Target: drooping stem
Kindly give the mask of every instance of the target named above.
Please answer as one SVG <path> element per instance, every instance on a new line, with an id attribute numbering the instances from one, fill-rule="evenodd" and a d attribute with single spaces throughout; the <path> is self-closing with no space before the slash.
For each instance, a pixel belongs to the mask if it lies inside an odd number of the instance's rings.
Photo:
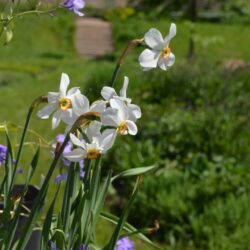
<path id="1" fill-rule="evenodd" d="M 28 128 L 31 116 L 33 111 L 40 103 L 48 101 L 46 96 L 41 96 L 37 98 L 32 102 L 32 103 L 29 109 L 26 119 L 23 132 L 22 135 L 18 150 L 17 156 L 15 162 L 13 172 L 11 184 L 11 188 L 13 185 L 17 170 L 20 158 L 22 151 L 23 146 L 25 138 L 25 137 L 27 133 Z"/>
<path id="2" fill-rule="evenodd" d="M 118 63 L 117 63 L 114 71 L 112 77 L 111 82 L 110 86 L 111 84 L 111 87 L 114 87 L 114 84 L 118 75 L 119 71 L 121 67 L 122 66 Z"/>
<path id="3" fill-rule="evenodd" d="M 131 50 L 137 46 L 142 44 L 144 39 L 142 38 L 140 39 L 133 39 L 127 46 L 120 57 L 113 73 L 110 85 L 112 87 L 114 87 L 115 82 L 118 75 L 120 69 L 122 65 L 123 65 L 126 58 L 128 54 L 129 54 Z"/>

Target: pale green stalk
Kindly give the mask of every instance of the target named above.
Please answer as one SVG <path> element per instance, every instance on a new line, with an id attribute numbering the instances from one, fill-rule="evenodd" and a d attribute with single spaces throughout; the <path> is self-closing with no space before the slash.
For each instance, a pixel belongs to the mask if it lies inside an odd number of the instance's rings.
<path id="1" fill-rule="evenodd" d="M 137 46 L 142 44 L 144 40 L 143 38 L 141 39 L 133 39 L 127 46 L 120 57 L 113 73 L 112 78 L 110 84 L 111 87 L 114 87 L 115 82 L 118 75 L 119 71 L 121 67 L 124 63 L 125 60 L 127 56 L 130 52 L 131 50 Z"/>

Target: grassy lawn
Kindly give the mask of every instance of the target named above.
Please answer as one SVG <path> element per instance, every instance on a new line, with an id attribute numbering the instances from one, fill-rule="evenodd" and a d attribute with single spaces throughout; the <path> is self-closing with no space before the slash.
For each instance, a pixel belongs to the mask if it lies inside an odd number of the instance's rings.
<path id="1" fill-rule="evenodd" d="M 113 55 L 106 59 L 92 60 L 85 58 L 79 58 L 74 47 L 74 20 L 71 14 L 65 14 L 54 17 L 26 17 L 16 22 L 14 40 L 7 46 L 0 46 L 1 59 L 0 64 L 0 108 L 0 123 L 8 123 L 10 136 L 14 145 L 18 145 L 20 134 L 28 108 L 34 98 L 49 91 L 57 91 L 61 72 L 65 72 L 69 74 L 73 86 L 80 86 L 85 94 L 97 94 L 100 90 L 100 84 L 107 84 L 110 79 L 115 62 L 125 46 L 133 38 L 142 37 L 150 27 L 155 27 L 167 34 L 170 22 L 166 19 L 148 20 L 142 17 L 130 18 L 125 21 L 119 20 L 113 22 L 114 34 L 114 40 L 116 49 Z M 244 25 L 197 23 L 195 28 L 198 39 L 196 49 L 197 58 L 203 58 L 212 63 L 228 59 L 243 59 L 250 62 L 249 43 L 250 26 Z M 61 133 L 65 130 L 62 125 L 54 131 L 51 130 L 51 120 L 40 120 L 34 115 L 32 119 L 23 158 L 20 163 L 25 169 L 28 165 L 39 142 L 42 147 L 41 157 L 38 170 L 33 182 L 39 185 L 41 175 L 46 175 L 50 158 L 50 147 L 56 134 Z M 190 33 L 186 22 L 177 22 L 178 32 L 176 37 L 171 44 L 177 59 L 177 64 L 185 59 L 188 49 L 188 44 Z M 139 47 L 124 66 L 118 79 L 120 83 L 125 73 L 129 76 L 132 82 L 138 82 L 143 74 L 137 62 L 137 57 L 143 49 Z M 104 226 L 102 222 L 99 227 L 102 243 L 106 240 L 111 231 L 111 226 Z M 0 143 L 5 145 L 5 138 L 4 133 L 0 133 Z M 150 249 L 138 241 L 138 249 Z M 135 89 L 139 86 L 130 84 L 131 89 Z M 212 37 L 216 37 L 215 42 L 210 42 Z M 18 176 L 20 183 L 24 177 Z M 51 194 L 54 189 L 52 183 Z M 208 44 L 204 44 L 206 40 Z"/>

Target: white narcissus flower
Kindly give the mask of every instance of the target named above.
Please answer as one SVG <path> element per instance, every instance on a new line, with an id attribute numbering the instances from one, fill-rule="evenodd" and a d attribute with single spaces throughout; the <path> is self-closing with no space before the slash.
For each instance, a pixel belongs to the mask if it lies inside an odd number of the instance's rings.
<path id="1" fill-rule="evenodd" d="M 61 78 L 59 92 L 48 92 L 48 104 L 42 109 L 38 111 L 37 115 L 42 119 L 48 119 L 51 114 L 53 113 L 52 125 L 52 129 L 55 129 L 59 124 L 61 120 L 68 124 L 72 123 L 72 120 L 76 119 L 79 107 L 78 106 L 80 102 L 82 106 L 83 105 L 89 105 L 88 100 L 85 96 L 81 94 L 79 88 L 75 87 L 67 91 L 68 86 L 70 82 L 68 75 L 66 73 L 62 73 Z"/>
<path id="2" fill-rule="evenodd" d="M 144 38 L 145 42 L 151 49 L 146 49 L 140 54 L 139 59 L 140 64 L 143 68 L 145 70 L 149 70 L 157 67 L 157 64 L 161 69 L 166 70 L 173 65 L 175 61 L 175 57 L 171 50 L 169 46 L 169 44 L 171 40 L 176 34 L 176 25 L 173 23 L 171 23 L 169 34 L 163 39 L 162 35 L 161 34 L 157 29 L 153 28 L 152 28 L 145 34 Z"/>
<path id="3" fill-rule="evenodd" d="M 120 91 L 120 93 L 119 91 L 120 96 L 117 94 L 114 88 L 108 86 L 104 86 L 101 91 L 101 94 L 103 98 L 107 101 L 108 101 L 113 98 L 115 99 L 119 99 L 121 100 L 127 105 L 129 114 L 129 118 L 133 120 L 134 121 L 137 119 L 141 118 L 141 111 L 140 107 L 136 105 L 131 103 L 132 101 L 131 99 L 127 97 L 127 88 L 129 83 L 129 79 L 126 75 L 124 78 L 124 81 L 123 86 Z"/>
<path id="4" fill-rule="evenodd" d="M 70 138 L 73 144 L 77 146 L 77 148 L 68 153 L 64 155 L 67 159 L 74 162 L 78 162 L 84 159 L 88 159 L 91 160 L 96 159 L 101 155 L 106 153 L 106 151 L 112 147 L 114 143 L 116 135 L 113 130 L 109 129 L 105 130 L 103 133 L 96 137 L 96 129 L 92 128 L 92 132 L 95 131 L 93 135 L 87 134 L 88 138 L 92 137 L 89 143 L 84 140 L 79 140 L 75 135 L 71 134 L 70 133 Z M 98 125 L 97 124 L 93 125 L 98 127 Z"/>
<path id="5" fill-rule="evenodd" d="M 110 102 L 110 107 L 106 109 L 103 113 L 101 117 L 101 121 L 104 126 L 109 126 L 117 128 L 114 131 L 119 134 L 124 135 L 128 134 L 133 135 L 137 134 L 138 129 L 134 121 L 129 118 L 129 113 L 128 108 L 121 99 L 111 99 Z"/>
<path id="6" fill-rule="evenodd" d="M 89 101 L 84 103 L 85 102 L 81 102 L 81 99 L 77 98 L 76 97 L 77 108 L 76 112 L 75 110 L 77 116 L 76 116 L 74 120 L 73 118 L 69 124 L 68 122 L 68 125 L 65 131 L 65 133 L 68 133 L 70 129 L 71 129 L 73 125 L 76 121 L 78 117 L 85 114 L 89 112 L 94 112 L 102 114 L 106 108 L 106 102 L 102 100 L 100 100 L 93 102 L 89 107 Z M 87 127 L 89 127 L 93 122 L 94 121 L 90 121 Z"/>

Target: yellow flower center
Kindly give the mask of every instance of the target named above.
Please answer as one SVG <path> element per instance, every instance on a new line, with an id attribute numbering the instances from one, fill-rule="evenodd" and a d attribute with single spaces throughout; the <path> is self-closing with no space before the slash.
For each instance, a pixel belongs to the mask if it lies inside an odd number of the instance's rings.
<path id="1" fill-rule="evenodd" d="M 100 155 L 100 151 L 94 148 L 93 149 L 89 149 L 87 152 L 87 158 L 91 160 L 94 159 L 98 158 Z"/>
<path id="2" fill-rule="evenodd" d="M 72 103 L 70 99 L 65 97 L 62 97 L 59 101 L 59 105 L 60 109 L 64 111 L 68 109 L 72 108 Z"/>
<path id="3" fill-rule="evenodd" d="M 127 134 L 128 128 L 127 123 L 128 122 L 125 121 L 121 122 L 117 128 L 117 132 L 122 135 L 123 135 Z"/>
<path id="4" fill-rule="evenodd" d="M 170 56 L 171 50 L 169 47 L 164 47 L 164 48 L 161 53 L 161 57 L 165 59 L 166 59 Z"/>

